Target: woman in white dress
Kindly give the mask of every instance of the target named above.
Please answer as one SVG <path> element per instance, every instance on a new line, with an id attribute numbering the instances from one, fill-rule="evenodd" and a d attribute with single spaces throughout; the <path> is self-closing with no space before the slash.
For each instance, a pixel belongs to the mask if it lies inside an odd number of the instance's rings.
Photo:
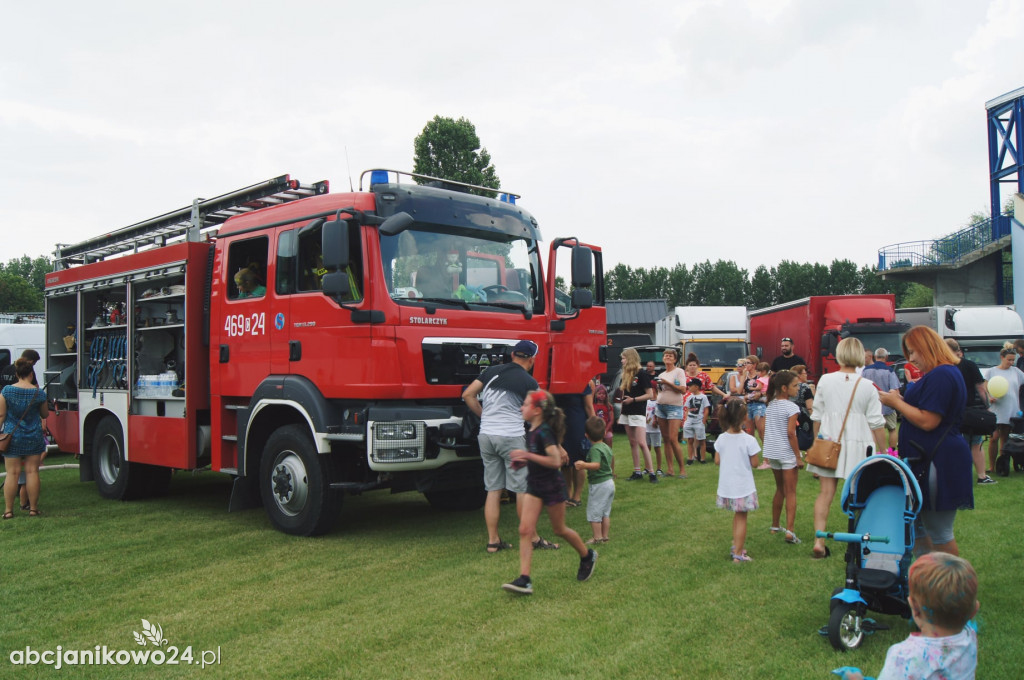
<path id="1" fill-rule="evenodd" d="M 840 366 L 839 371 L 821 376 L 817 386 L 811 416 L 815 437 L 821 436 L 836 441 L 842 429 L 841 449 L 836 470 L 832 470 L 808 464 L 805 469 L 819 477 L 820 491 L 814 506 L 814 531 L 826 531 L 829 512 L 836 493 L 838 480 L 846 479 L 855 466 L 867 457 L 870 448 L 872 452 L 885 450 L 886 433 L 877 389 L 871 381 L 860 379 L 855 370 L 864 363 L 864 347 L 858 339 L 850 337 L 839 342 L 836 351 L 836 358 Z M 811 556 L 817 559 L 828 557 L 830 552 L 823 539 L 815 538 Z M 843 429 L 843 420 L 849 404 L 849 415 Z"/>

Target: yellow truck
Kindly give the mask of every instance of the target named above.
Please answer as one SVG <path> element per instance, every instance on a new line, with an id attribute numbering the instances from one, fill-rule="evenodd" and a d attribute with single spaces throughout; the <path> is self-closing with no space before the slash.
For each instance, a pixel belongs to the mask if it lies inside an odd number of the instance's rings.
<path id="1" fill-rule="evenodd" d="M 656 329 L 656 344 L 680 346 L 684 363 L 690 352 L 699 358 L 702 371 L 708 374 L 714 383 L 718 384 L 724 374 L 734 368 L 738 359 L 749 354 L 747 310 L 742 306 L 677 306 L 670 314 L 658 322 Z"/>

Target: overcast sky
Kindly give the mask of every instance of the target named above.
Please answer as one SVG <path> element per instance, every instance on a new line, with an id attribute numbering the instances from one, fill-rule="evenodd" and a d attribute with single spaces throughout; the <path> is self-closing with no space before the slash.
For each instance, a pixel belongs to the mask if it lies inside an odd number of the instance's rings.
<path id="1" fill-rule="evenodd" d="M 838 257 L 873 265 L 879 248 L 893 243 L 934 238 L 958 229 L 974 211 L 989 211 L 985 102 L 1024 85 L 1024 4 L 1016 0 L 679 0 L 672 2 L 280 2 L 0 2 L 5 27 L 0 45 L 0 224 L 4 238 L 1 258 L 52 253 L 54 243 L 82 240 L 285 172 L 308 182 L 327 178 L 340 192 L 366 168 L 412 169 L 413 139 L 435 114 L 473 121 L 503 183 L 539 221 L 545 238 L 574 235 L 605 248 L 607 265 L 651 266 L 730 259 L 749 270 L 785 259 L 827 263 Z"/>

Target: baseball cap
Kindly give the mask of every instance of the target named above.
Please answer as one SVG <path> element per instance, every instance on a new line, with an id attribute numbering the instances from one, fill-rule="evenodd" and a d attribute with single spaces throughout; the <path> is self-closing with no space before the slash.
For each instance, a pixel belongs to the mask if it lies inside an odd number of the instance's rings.
<path id="1" fill-rule="evenodd" d="M 532 357 L 536 355 L 538 350 L 537 344 L 528 340 L 521 340 L 513 347 L 512 352 L 527 357 Z"/>
<path id="2" fill-rule="evenodd" d="M 687 382 L 687 386 L 695 386 L 702 387 L 702 381 L 698 378 L 694 378 L 690 378 Z"/>

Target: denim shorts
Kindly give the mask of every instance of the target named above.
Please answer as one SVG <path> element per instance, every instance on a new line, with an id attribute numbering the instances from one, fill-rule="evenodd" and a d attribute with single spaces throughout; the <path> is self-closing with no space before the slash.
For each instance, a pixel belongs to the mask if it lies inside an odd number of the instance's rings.
<path id="1" fill-rule="evenodd" d="M 655 414 L 659 419 L 672 420 L 682 420 L 684 416 L 683 405 L 674 405 L 657 403 L 655 407 Z"/>
<path id="2" fill-rule="evenodd" d="M 752 401 L 747 403 L 748 417 L 754 419 L 764 417 L 766 412 L 766 405 L 764 402 Z"/>

